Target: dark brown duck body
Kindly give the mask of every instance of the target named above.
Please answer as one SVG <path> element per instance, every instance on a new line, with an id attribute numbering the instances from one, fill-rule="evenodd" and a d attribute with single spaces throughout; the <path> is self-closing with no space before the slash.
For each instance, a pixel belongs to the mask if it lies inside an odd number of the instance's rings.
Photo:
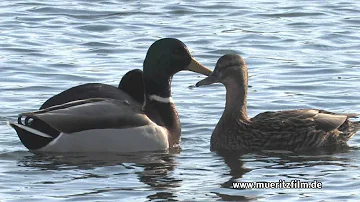
<path id="1" fill-rule="evenodd" d="M 246 104 L 246 100 L 248 84 L 248 75 L 245 61 L 239 55 L 226 55 L 220 58 L 212 75 L 205 79 L 197 83 L 197 86 L 206 85 L 217 82 L 223 83 L 226 88 L 226 104 L 224 112 L 213 133 L 211 139 L 211 150 L 240 150 L 244 151 L 261 150 L 276 150 L 299 151 L 322 148 L 332 148 L 346 145 L 346 143 L 360 128 L 360 123 L 350 121 L 349 118 L 354 118 L 357 114 L 338 114 L 322 110 L 312 109 L 304 109 L 261 113 L 252 118 L 247 118 Z"/>

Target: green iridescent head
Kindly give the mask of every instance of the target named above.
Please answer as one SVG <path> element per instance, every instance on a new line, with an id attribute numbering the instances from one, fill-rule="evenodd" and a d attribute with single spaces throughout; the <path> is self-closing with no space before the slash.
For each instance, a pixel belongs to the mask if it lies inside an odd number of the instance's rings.
<path id="1" fill-rule="evenodd" d="M 154 42 L 150 47 L 145 58 L 143 68 L 145 78 L 153 78 L 157 80 L 169 80 L 176 73 L 183 70 L 188 70 L 202 74 L 206 75 L 210 75 L 212 71 L 208 69 L 196 61 L 191 55 L 188 49 L 184 43 L 177 39 L 171 38 L 164 38 Z"/>

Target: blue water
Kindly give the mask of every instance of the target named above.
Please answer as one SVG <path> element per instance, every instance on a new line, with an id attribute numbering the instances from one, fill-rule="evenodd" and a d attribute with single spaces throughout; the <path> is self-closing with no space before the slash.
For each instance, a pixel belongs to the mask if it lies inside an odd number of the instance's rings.
<path id="1" fill-rule="evenodd" d="M 302 201 L 341 200 L 360 201 L 360 133 L 349 141 L 349 149 L 332 153 L 300 154 L 266 152 L 243 154 L 218 154 L 209 150 L 210 136 L 224 108 L 225 88 L 220 84 L 202 88 L 189 87 L 203 77 L 190 72 L 181 72 L 174 77 L 172 88 L 175 102 L 182 124 L 182 137 L 181 150 L 162 152 L 127 154 L 33 155 L 21 144 L 15 132 L 5 124 L 7 120 L 15 121 L 19 113 L 38 109 L 44 101 L 55 94 L 76 85 L 92 82 L 98 82 L 116 85 L 125 73 L 134 68 L 141 68 L 147 48 L 156 40 L 163 37 L 178 38 L 187 44 L 193 55 L 198 61 L 212 69 L 220 56 L 227 53 L 238 53 L 247 61 L 249 72 L 248 112 L 250 117 L 267 110 L 281 110 L 301 108 L 319 108 L 337 112 L 360 112 L 360 34 L 360 3 L 356 1 L 286 1 L 272 0 L 231 2 L 206 0 L 200 2 L 150 1 L 146 3 L 111 0 L 93 2 L 81 0 L 75 1 L 40 1 L 9 0 L 0 2 L 0 193 L 0 201 L 47 201 L 56 200 L 79 201 L 106 201 L 122 199 L 128 201 L 177 200 L 181 201 L 250 200 L 267 201 L 271 200 Z M 323 189 L 274 189 L 240 190 L 231 188 L 233 182 L 271 181 L 276 182 L 280 180 L 310 182 L 316 180 L 322 183 Z"/>

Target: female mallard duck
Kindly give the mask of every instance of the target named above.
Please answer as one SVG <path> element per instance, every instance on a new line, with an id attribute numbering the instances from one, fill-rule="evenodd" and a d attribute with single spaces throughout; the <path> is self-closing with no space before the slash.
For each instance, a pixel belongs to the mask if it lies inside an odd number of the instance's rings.
<path id="1" fill-rule="evenodd" d="M 217 62 L 215 69 L 211 75 L 197 83 L 196 86 L 207 85 L 218 82 L 224 84 L 226 91 L 226 102 L 225 109 L 221 118 L 212 134 L 211 141 L 211 150 L 241 150 L 245 151 L 254 150 L 283 150 L 296 151 L 323 147 L 343 145 L 353 136 L 360 127 L 360 122 L 352 122 L 348 119 L 355 117 L 355 114 L 336 114 L 322 110 L 310 109 L 306 109 L 272 112 L 264 112 L 250 119 L 248 118 L 247 113 L 246 100 L 248 84 L 248 75 L 246 63 L 239 55 L 224 55 Z"/>
<path id="2" fill-rule="evenodd" d="M 163 150 L 179 144 L 181 131 L 179 119 L 171 95 L 171 81 L 174 74 L 183 70 L 189 70 L 210 76 L 211 71 L 197 62 L 191 55 L 185 44 L 176 39 L 166 38 L 155 42 L 150 46 L 143 64 L 144 104 L 132 99 L 93 98 L 82 100 L 77 100 L 63 104 L 52 106 L 38 111 L 19 114 L 18 123 L 9 123 L 15 129 L 23 144 L 31 151 L 56 152 L 123 152 L 146 151 Z"/>

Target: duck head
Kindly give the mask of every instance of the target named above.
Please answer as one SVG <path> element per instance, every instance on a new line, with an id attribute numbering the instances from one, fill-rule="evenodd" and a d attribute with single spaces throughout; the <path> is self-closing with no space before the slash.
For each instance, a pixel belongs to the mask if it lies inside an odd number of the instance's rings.
<path id="1" fill-rule="evenodd" d="M 143 66 L 144 82 L 145 86 L 145 90 L 147 94 L 154 94 L 163 97 L 170 97 L 170 85 L 173 75 L 180 71 L 184 70 L 188 70 L 202 74 L 208 76 L 213 72 L 195 60 L 190 53 L 187 47 L 184 43 L 177 39 L 171 38 L 164 38 L 154 42 L 150 47 L 146 55 Z"/>
<path id="2" fill-rule="evenodd" d="M 143 103 L 144 101 L 144 92 L 143 75 L 143 71 L 139 69 L 135 69 L 126 73 L 121 80 L 118 86 L 118 88 L 130 95 L 133 98 L 140 103 Z"/>
<path id="3" fill-rule="evenodd" d="M 196 84 L 197 87 L 205 85 L 209 85 L 215 83 L 220 83 L 224 84 L 227 88 L 234 85 L 246 87 L 247 89 L 248 81 L 248 75 L 247 66 L 244 60 L 241 56 L 234 54 L 228 54 L 223 56 L 217 61 L 217 62 L 214 70 L 212 74 L 206 78 L 202 80 L 197 83 Z"/>
<path id="4" fill-rule="evenodd" d="M 247 101 L 246 101 L 248 86 L 248 73 L 246 64 L 244 60 L 241 56 L 234 54 L 230 54 L 222 56 L 218 61 L 215 68 L 212 74 L 206 78 L 198 82 L 195 86 L 209 85 L 213 83 L 221 83 L 225 85 L 226 91 L 226 100 L 225 109 L 222 116 L 221 120 L 225 120 L 231 117 L 230 119 L 235 117 L 240 119 L 245 122 L 249 122 L 247 115 Z"/>
<path id="5" fill-rule="evenodd" d="M 208 69 L 196 61 L 191 55 L 187 47 L 184 43 L 177 39 L 173 38 L 164 38 L 154 42 L 150 47 L 147 53 L 146 57 L 144 61 L 144 74 L 146 77 L 156 75 L 156 78 L 173 76 L 176 73 L 183 70 L 188 70 L 202 74 L 206 75 L 210 75 L 212 71 Z"/>

